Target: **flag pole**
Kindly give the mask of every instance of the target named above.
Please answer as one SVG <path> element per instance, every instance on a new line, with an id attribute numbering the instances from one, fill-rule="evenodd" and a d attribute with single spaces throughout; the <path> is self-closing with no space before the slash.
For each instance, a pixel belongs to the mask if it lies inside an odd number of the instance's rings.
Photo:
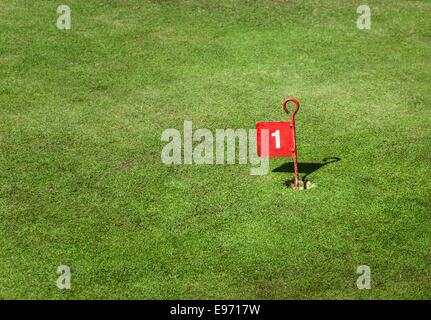
<path id="1" fill-rule="evenodd" d="M 287 102 L 291 101 L 295 103 L 296 104 L 296 108 L 294 112 L 292 113 L 290 126 L 292 130 L 293 145 L 293 149 L 291 150 L 293 154 L 294 161 L 295 177 L 295 187 L 297 191 L 299 188 L 299 179 L 298 174 L 297 155 L 296 140 L 295 131 L 295 124 L 294 117 L 299 108 L 299 104 L 297 100 L 293 98 L 287 98 L 283 103 L 283 107 L 286 112 L 289 113 L 289 112 L 286 107 Z"/>

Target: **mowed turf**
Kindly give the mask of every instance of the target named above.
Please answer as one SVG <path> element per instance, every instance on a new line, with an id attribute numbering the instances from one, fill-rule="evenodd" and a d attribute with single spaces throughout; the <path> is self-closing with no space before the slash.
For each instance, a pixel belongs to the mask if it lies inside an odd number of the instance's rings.
<path id="1" fill-rule="evenodd" d="M 12 0 L 0 2 L 0 299 L 94 299 L 431 299 L 431 234 L 430 203 L 431 1 L 371 0 L 365 3 L 351 0 L 311 1 L 206 1 L 31 1 Z M 299 163 L 319 163 L 329 156 L 341 159 L 307 174 L 317 187 L 300 192 L 284 187 L 283 181 L 294 176 L 292 172 L 272 171 L 293 159 L 272 158 L 268 175 L 250 176 L 251 165 L 166 165 L 161 162 L 162 132 L 169 127 L 182 131 L 185 120 L 193 122 L 193 129 L 254 129 L 256 122 L 288 120 L 280 105 L 288 96 L 298 99 L 301 105 L 296 120 Z M 57 8 L 62 3 L 71 7 L 72 30 L 57 30 Z M 371 30 L 358 30 L 356 8 L 363 3 L 371 7 Z M 58 290 L 56 269 L 61 265 L 71 266 L 71 290 Z M 358 290 L 356 283 L 360 264 L 371 268 L 371 290 Z"/>

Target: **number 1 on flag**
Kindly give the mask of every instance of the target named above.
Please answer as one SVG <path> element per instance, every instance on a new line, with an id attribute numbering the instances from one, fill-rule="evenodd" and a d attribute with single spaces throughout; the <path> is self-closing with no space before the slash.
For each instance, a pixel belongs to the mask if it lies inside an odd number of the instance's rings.
<path id="1" fill-rule="evenodd" d="M 280 131 L 278 130 L 271 135 L 274 136 L 276 139 L 276 149 L 279 149 L 280 147 Z"/>

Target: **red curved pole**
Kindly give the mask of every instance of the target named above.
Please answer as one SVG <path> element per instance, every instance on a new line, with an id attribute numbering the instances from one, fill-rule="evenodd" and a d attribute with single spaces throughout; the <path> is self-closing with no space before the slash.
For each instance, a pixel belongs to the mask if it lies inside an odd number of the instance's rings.
<path id="1" fill-rule="evenodd" d="M 299 103 L 296 99 L 292 98 L 290 98 L 286 99 L 283 103 L 283 107 L 286 112 L 286 113 L 290 113 L 289 112 L 286 107 L 287 102 L 291 101 L 295 103 L 296 104 L 296 108 L 294 112 L 293 112 L 291 117 L 292 121 L 294 121 L 294 117 L 296 113 L 299 109 Z"/>
<path id="2" fill-rule="evenodd" d="M 294 159 L 295 179 L 295 187 L 297 191 L 299 188 L 298 165 L 297 167 L 297 154 L 296 145 L 295 128 L 294 117 L 296 113 L 299 109 L 299 104 L 297 100 L 293 98 L 287 98 L 283 103 L 283 108 L 288 114 L 289 112 L 286 107 L 287 102 L 291 101 L 295 103 L 296 104 L 296 108 L 291 117 L 291 125 L 292 129 L 293 143 L 294 149 L 292 150 L 294 155 Z"/>

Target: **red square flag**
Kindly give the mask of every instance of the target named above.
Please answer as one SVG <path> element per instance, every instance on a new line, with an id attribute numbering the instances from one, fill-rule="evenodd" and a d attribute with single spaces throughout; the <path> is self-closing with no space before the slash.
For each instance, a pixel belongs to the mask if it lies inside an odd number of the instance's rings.
<path id="1" fill-rule="evenodd" d="M 282 121 L 278 122 L 262 122 L 256 124 L 257 134 L 257 139 L 258 155 L 261 157 L 293 157 L 295 152 L 294 131 L 294 122 L 290 121 Z M 268 138 L 266 139 L 266 134 L 263 134 L 262 130 L 268 130 Z M 262 137 L 264 138 L 262 142 Z"/>

